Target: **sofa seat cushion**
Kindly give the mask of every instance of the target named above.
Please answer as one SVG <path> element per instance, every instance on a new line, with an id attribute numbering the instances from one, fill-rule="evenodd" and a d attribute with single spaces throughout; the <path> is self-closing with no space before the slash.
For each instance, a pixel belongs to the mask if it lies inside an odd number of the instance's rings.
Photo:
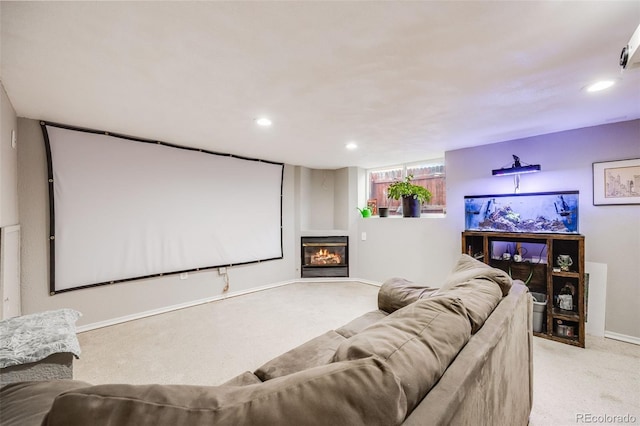
<path id="1" fill-rule="evenodd" d="M 269 361 L 257 369 L 254 373 L 260 380 L 264 381 L 298 372 L 308 368 L 323 365 L 330 362 L 337 348 L 345 339 L 344 337 L 334 331 L 329 331 Z"/>
<path id="2" fill-rule="evenodd" d="M 382 310 L 376 310 L 364 314 L 361 316 L 353 320 L 336 330 L 335 331 L 343 337 L 348 338 L 360 332 L 371 325 L 386 317 L 388 313 Z"/>
<path id="3" fill-rule="evenodd" d="M 435 384 L 469 338 L 471 329 L 466 310 L 458 299 L 443 297 L 421 299 L 395 312 L 348 339 L 338 347 L 334 357 L 335 362 L 369 357 L 375 355 L 384 361 L 400 380 L 407 398 L 407 410 L 409 414 Z"/>
<path id="4" fill-rule="evenodd" d="M 56 398 L 42 426 L 129 425 L 145 426 L 206 425 L 296 425 L 398 425 L 406 416 L 406 400 L 400 383 L 388 366 L 373 357 L 364 359 L 330 364 L 274 379 L 260 384 L 239 386 L 121 385 L 101 385 L 68 392 Z"/>
<path id="5" fill-rule="evenodd" d="M 438 288 L 434 288 L 414 283 L 402 278 L 391 278 L 384 282 L 380 288 L 378 295 L 378 308 L 388 313 L 391 313 L 408 305 L 422 298 L 427 297 L 437 292 Z"/>
<path id="6" fill-rule="evenodd" d="M 89 383 L 71 380 L 54 380 L 50 381 L 24 382 L 10 384 L 5 386 L 0 389 L 0 424 L 4 426 L 40 426 L 45 416 L 51 407 L 55 398 L 62 393 L 74 389 L 90 387 Z"/>

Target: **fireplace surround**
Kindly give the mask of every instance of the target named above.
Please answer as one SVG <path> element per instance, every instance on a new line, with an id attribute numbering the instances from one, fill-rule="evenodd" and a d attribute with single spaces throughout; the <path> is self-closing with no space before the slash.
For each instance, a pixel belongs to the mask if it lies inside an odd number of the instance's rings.
<path id="1" fill-rule="evenodd" d="M 309 236 L 301 238 L 301 278 L 330 277 L 349 277 L 348 250 L 348 236 Z"/>

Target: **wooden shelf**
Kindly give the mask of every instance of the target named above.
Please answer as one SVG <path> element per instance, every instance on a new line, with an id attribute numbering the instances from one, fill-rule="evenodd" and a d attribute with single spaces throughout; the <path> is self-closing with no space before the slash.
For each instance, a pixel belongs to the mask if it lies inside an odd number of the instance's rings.
<path id="1" fill-rule="evenodd" d="M 579 278 L 580 276 L 581 275 L 577 272 L 573 271 L 566 272 L 560 271 L 553 271 L 552 269 L 552 275 L 555 276 L 564 277 Z"/>
<path id="2" fill-rule="evenodd" d="M 462 252 L 469 254 L 481 261 L 509 273 L 512 278 L 524 281 L 531 291 L 544 294 L 547 300 L 541 332 L 533 332 L 536 336 L 584 348 L 585 340 L 585 307 L 584 236 L 576 234 L 518 233 L 487 231 L 463 231 L 462 236 Z M 518 249 L 528 244 L 533 244 L 543 248 L 539 253 L 528 253 L 529 258 L 517 263 L 513 259 L 505 260 L 501 258 L 502 253 L 492 253 L 495 242 L 497 246 L 510 244 Z M 573 290 L 573 302 L 575 311 L 563 310 L 556 305 L 557 296 L 567 287 Z M 553 271 L 558 267 L 556 259 L 560 254 L 569 255 L 573 261 L 570 271 Z M 557 331 L 559 321 L 561 326 L 568 326 L 575 336 L 562 336 Z"/>
<path id="3" fill-rule="evenodd" d="M 540 337 L 547 338 L 547 339 L 559 342 L 576 346 L 583 348 L 584 348 L 584 343 L 580 341 L 578 337 L 569 337 L 561 336 L 554 334 L 550 335 L 544 334 L 538 336 Z"/>
<path id="4" fill-rule="evenodd" d="M 561 319 L 569 321 L 579 322 L 580 321 L 580 317 L 578 313 L 573 311 L 569 311 L 558 308 L 553 308 L 552 313 L 552 317 L 554 318 Z"/>

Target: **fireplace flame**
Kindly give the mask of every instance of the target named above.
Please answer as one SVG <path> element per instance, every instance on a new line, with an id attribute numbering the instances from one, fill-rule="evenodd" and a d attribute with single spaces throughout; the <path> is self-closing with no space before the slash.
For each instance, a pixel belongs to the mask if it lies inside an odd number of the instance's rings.
<path id="1" fill-rule="evenodd" d="M 311 264 L 318 265 L 337 264 L 341 264 L 342 262 L 341 256 L 338 254 L 330 252 L 326 249 L 321 249 L 311 256 Z"/>

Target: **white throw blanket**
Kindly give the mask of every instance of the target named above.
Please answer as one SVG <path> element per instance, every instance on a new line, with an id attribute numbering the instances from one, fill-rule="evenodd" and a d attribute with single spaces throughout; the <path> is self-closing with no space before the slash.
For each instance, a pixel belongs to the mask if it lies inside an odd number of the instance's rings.
<path id="1" fill-rule="evenodd" d="M 76 334 L 75 322 L 81 317 L 81 313 L 72 309 L 61 309 L 16 317 L 0 321 L 0 368 L 36 362 L 41 360 L 53 354 L 66 352 L 73 353 L 77 359 L 81 353 Z"/>

